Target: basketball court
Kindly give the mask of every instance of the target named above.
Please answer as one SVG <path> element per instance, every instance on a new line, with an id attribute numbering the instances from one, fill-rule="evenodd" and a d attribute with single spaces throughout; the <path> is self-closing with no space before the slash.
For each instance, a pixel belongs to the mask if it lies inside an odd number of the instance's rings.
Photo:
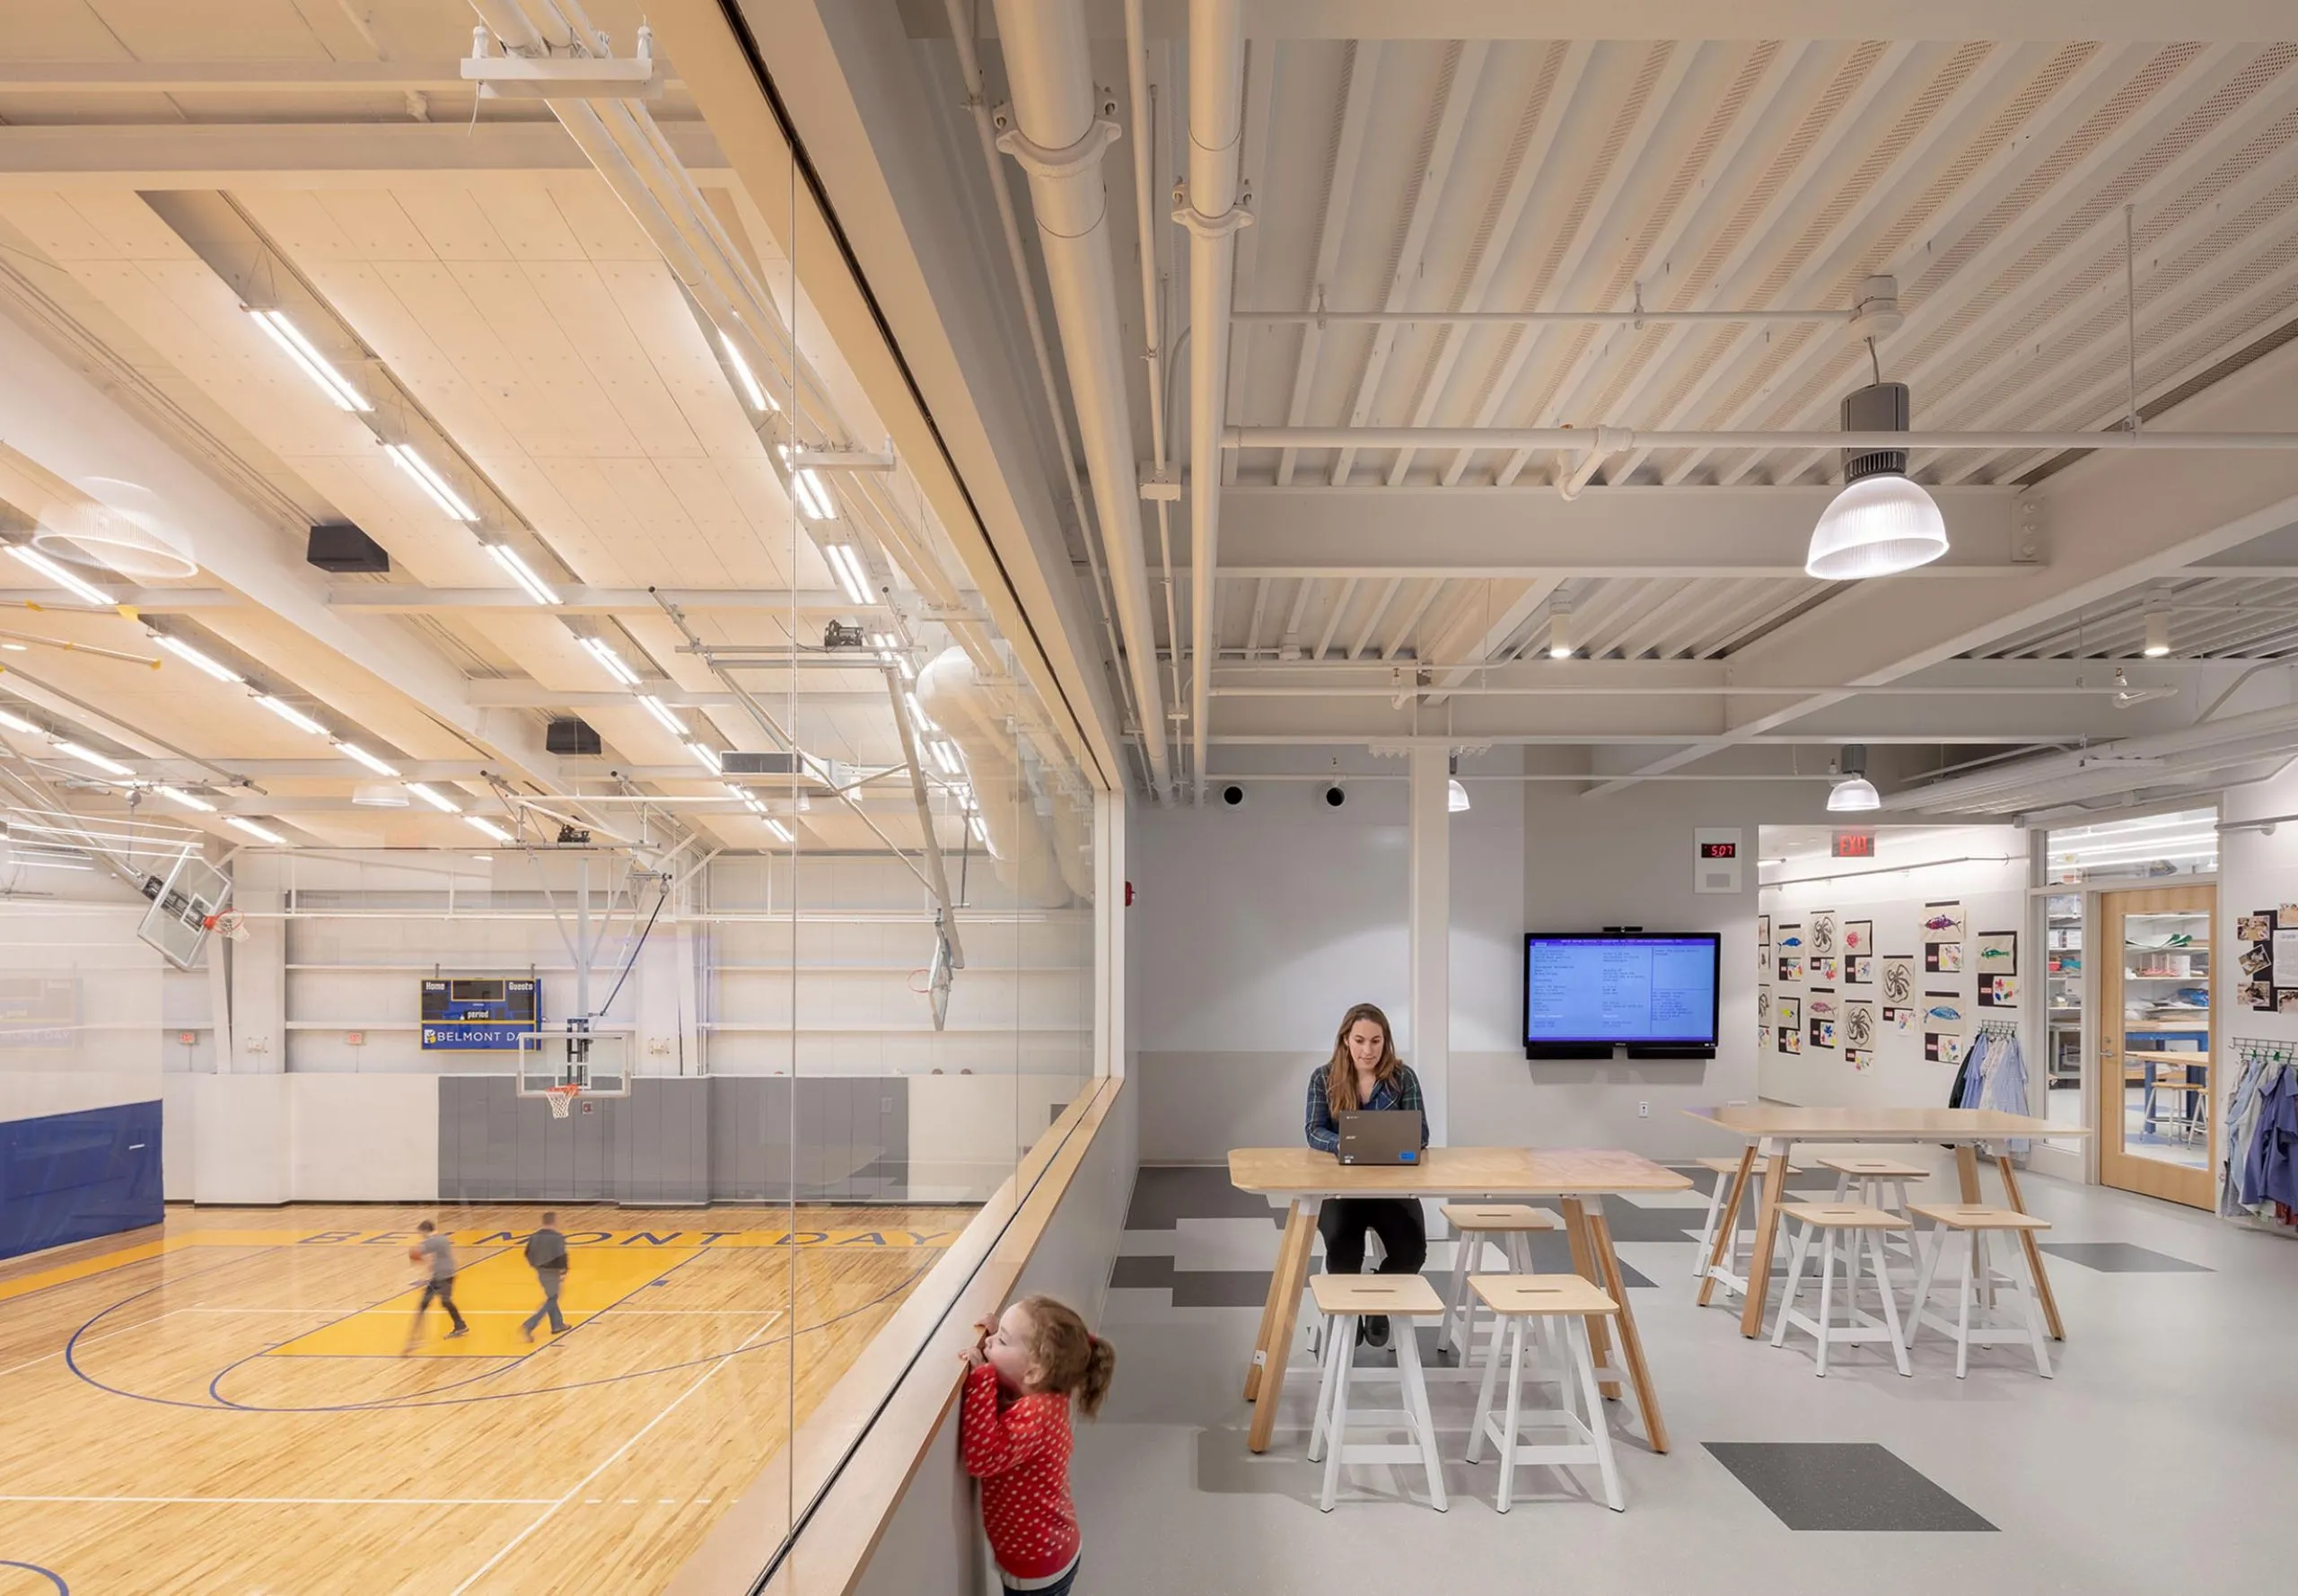
<path id="1" fill-rule="evenodd" d="M 0 1273 L 0 1596 L 66 1588 L 109 1591 L 531 1592 L 650 1589 L 759 1473 L 972 1216 L 967 1208 L 562 1208 L 572 1261 L 562 1298 L 568 1330 L 528 1343 L 519 1327 L 541 1298 L 520 1249 L 539 1217 L 535 1206 L 411 1208 L 300 1205 L 287 1209 L 170 1209 L 165 1224 L 48 1254 Z M 437 1307 L 408 1346 L 420 1270 L 407 1258 L 420 1218 L 434 1216 L 457 1246 L 456 1299 L 472 1333 L 451 1341 Z"/>

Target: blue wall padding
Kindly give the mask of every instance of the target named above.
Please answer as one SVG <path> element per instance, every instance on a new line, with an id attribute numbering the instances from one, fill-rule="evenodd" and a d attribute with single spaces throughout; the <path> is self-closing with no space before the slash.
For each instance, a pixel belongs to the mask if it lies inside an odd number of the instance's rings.
<path id="1" fill-rule="evenodd" d="M 153 1101 L 0 1123 L 0 1258 L 162 1223 L 162 1103 Z"/>

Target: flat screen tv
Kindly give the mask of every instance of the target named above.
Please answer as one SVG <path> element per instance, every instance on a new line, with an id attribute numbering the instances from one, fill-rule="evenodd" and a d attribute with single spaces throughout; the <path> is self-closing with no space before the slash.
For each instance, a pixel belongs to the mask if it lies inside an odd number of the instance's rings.
<path id="1" fill-rule="evenodd" d="M 1523 1021 L 1527 1058 L 1609 1057 L 1617 1046 L 1644 1057 L 1711 1057 L 1716 1048 L 1719 1015 L 1720 934 L 1714 933 L 1534 933 L 1525 937 Z"/>

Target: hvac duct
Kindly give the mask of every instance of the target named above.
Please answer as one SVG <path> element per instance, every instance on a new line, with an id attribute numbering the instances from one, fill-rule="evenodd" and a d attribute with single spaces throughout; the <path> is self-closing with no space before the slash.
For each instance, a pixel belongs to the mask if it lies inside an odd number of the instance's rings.
<path id="1" fill-rule="evenodd" d="M 1162 800 L 1171 782 L 1164 704 L 1160 686 L 1144 554 L 1136 455 L 1127 387 L 1136 352 L 1128 349 L 1120 323 L 1101 161 L 1118 126 L 1103 116 L 1091 73 L 1083 0 L 996 0 L 996 15 L 1004 48 L 1014 124 L 997 141 L 1027 171 L 1047 274 L 1118 613 L 1153 787 Z"/>
<path id="2" fill-rule="evenodd" d="M 1001 879 L 1025 905 L 1054 908 L 1069 903 L 1072 891 L 1056 852 L 1053 831 L 1037 808 L 1037 795 L 1022 772 L 1017 737 L 1008 729 L 1012 715 L 962 649 L 950 647 L 920 670 L 914 690 L 921 708 L 960 752 L 979 808 L 987 848 Z"/>
<path id="3" fill-rule="evenodd" d="M 1882 810 L 1925 812 L 1997 812 L 2145 787 L 2173 786 L 2218 770 L 2298 751 L 2298 705 L 2256 711 L 2165 733 L 2117 741 L 2084 750 L 2056 753 L 1998 766 L 1965 776 L 1895 794 L 1882 801 Z"/>
<path id="4" fill-rule="evenodd" d="M 1244 49 L 1241 0 L 1191 0 L 1189 11 L 1188 168 L 1187 188 L 1173 217 L 1190 232 L 1191 395 L 1189 473 L 1192 519 L 1191 618 L 1192 675 L 1190 720 L 1194 797 L 1201 803 L 1205 791 L 1211 671 L 1218 651 L 1213 634 L 1224 399 L 1229 362 L 1235 232 L 1250 219 L 1240 202 Z"/>

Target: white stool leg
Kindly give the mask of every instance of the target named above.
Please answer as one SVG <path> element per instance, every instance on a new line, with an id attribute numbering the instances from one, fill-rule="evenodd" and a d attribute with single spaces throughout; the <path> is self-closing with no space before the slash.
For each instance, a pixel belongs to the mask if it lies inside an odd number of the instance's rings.
<path id="1" fill-rule="evenodd" d="M 1838 1232 L 1829 1228 L 1823 1240 L 1820 1299 L 1818 1319 L 1819 1329 L 1816 1374 L 1823 1378 L 1827 1372 L 1828 1352 L 1833 1329 L 1832 1311 L 1833 1290 L 1838 1247 Z"/>
<path id="2" fill-rule="evenodd" d="M 1355 1315 L 1337 1315 L 1330 1328 L 1335 1379 L 1331 1415 L 1327 1426 L 1326 1468 L 1320 1504 L 1320 1511 L 1330 1513 L 1334 1506 L 1346 1443 L 1349 1378 L 1357 1319 Z"/>
<path id="3" fill-rule="evenodd" d="M 1977 1278 L 1982 1267 L 1982 1252 L 1979 1232 L 1964 1231 L 1966 1259 L 1961 1276 L 1958 1315 L 1956 1378 L 1966 1378 L 1968 1366 L 1969 1322 L 1977 1288 Z"/>
<path id="4" fill-rule="evenodd" d="M 1868 1235 L 1873 1260 L 1877 1276 L 1884 1324 L 1890 1339 L 1890 1346 L 1898 1372 L 1903 1376 L 1912 1376 L 1906 1348 L 1902 1342 L 1901 1328 L 1896 1307 L 1895 1294 L 1888 1276 L 1882 1232 L 1870 1232 Z"/>
<path id="5" fill-rule="evenodd" d="M 1602 1402 L 1593 1369 L 1591 1339 L 1584 1317 L 1568 1319 L 1564 1328 L 1588 1416 L 1588 1429 L 1596 1454 L 1608 1506 L 1614 1512 L 1624 1511 L 1624 1501 Z"/>
<path id="6" fill-rule="evenodd" d="M 1524 1346 L 1526 1329 L 1525 1319 L 1520 1315 L 1509 1321 L 1511 1346 L 1509 1390 L 1500 1453 L 1500 1476 L 1496 1499 L 1496 1511 L 1505 1513 L 1510 1508 L 1520 1419 Z M 1497 1327 L 1494 1337 L 1498 1340 Z"/>
<path id="7" fill-rule="evenodd" d="M 1448 1300 L 1449 1308 L 1439 1341 L 1455 1346 L 1463 1363 L 1468 1358 L 1473 1324 L 1474 1310 L 1469 1285 L 1471 1267 L 1482 1249 L 1481 1233 L 1455 1231 L 1456 1255 Z M 1464 1321 L 1456 1328 L 1455 1320 Z"/>
<path id="8" fill-rule="evenodd" d="M 1406 1407 L 1421 1450 L 1433 1505 L 1440 1513 L 1448 1510 L 1449 1504 L 1417 1344 L 1417 1327 L 1411 1320 L 1398 1320 L 1399 1375 L 1403 1385 Z"/>
<path id="9" fill-rule="evenodd" d="M 1711 1196 L 1698 1248 L 1694 1258 L 1693 1277 L 1698 1279 L 1705 1276 L 1724 1197 L 1734 1178 L 1718 1171 Z M 1736 1207 L 1732 1217 L 1736 1223 Z"/>
<path id="10" fill-rule="evenodd" d="M 1925 1232 L 1917 1233 L 1913 1242 L 1917 1257 L 1917 1280 L 1908 1317 L 1905 1344 L 1910 1351 L 1919 1330 L 1933 1285 L 1936 1268 L 1945 1247 L 1945 1231 L 1934 1223 Z"/>
<path id="11" fill-rule="evenodd" d="M 1811 1228 L 1807 1223 L 1798 1228 L 1793 1240 L 1790 1268 L 1775 1326 L 1772 1345 L 1776 1347 L 1784 1346 L 1788 1329 L 1788 1316 L 1799 1293 L 1808 1254 Z"/>
<path id="12" fill-rule="evenodd" d="M 1839 1171 L 1832 1199 L 1833 1203 L 1838 1206 L 1844 1204 L 1847 1197 L 1851 1181 L 1851 1175 L 1846 1171 Z"/>
<path id="13" fill-rule="evenodd" d="M 1336 1349 L 1342 1344 L 1327 1322 L 1320 1357 L 1320 1378 L 1318 1389 L 1316 1407 L 1307 1457 L 1311 1463 L 1322 1460 L 1327 1442 L 1331 1402 L 1337 1382 Z"/>
<path id="14" fill-rule="evenodd" d="M 2024 1246 L 2013 1243 L 2006 1236 L 2006 1250 L 2016 1258 L 2021 1274 L 2017 1291 L 2039 1375 L 2047 1379 L 2053 1377 L 2048 1356 L 2047 1345 L 2039 1309 L 2039 1293 L 2036 1288 L 2030 1259 L 2026 1255 Z"/>
<path id="15" fill-rule="evenodd" d="M 1467 1460 L 1471 1463 L 1480 1462 L 1495 1391 L 1507 1320 L 1495 1316 L 1494 1331 L 1488 1339 L 1476 1416 L 1466 1453 Z"/>

